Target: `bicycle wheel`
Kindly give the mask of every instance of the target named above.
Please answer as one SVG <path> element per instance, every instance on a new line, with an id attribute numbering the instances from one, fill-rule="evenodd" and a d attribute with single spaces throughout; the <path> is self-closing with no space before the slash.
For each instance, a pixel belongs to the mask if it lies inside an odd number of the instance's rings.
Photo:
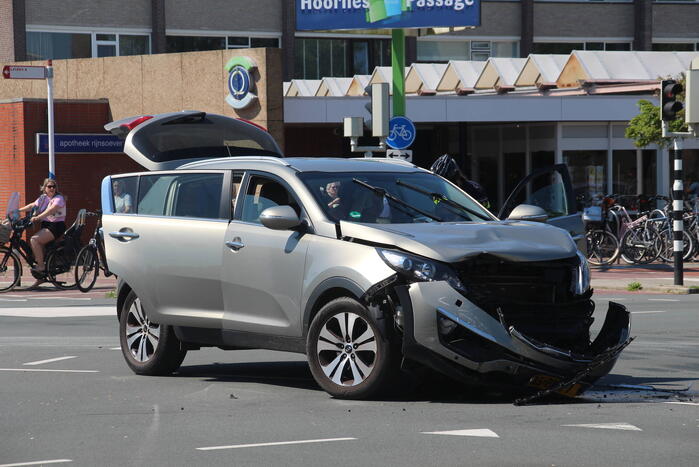
<path id="1" fill-rule="evenodd" d="M 75 288 L 76 284 L 74 270 L 73 272 L 75 256 L 74 250 L 61 246 L 50 252 L 46 260 L 47 279 L 57 288 L 65 290 Z"/>
<path id="2" fill-rule="evenodd" d="M 19 258 L 15 252 L 4 247 L 0 247 L 0 292 L 5 292 L 10 291 L 19 284 L 21 277 L 21 263 Z"/>
<path id="3" fill-rule="evenodd" d="M 656 230 L 647 228 L 643 226 L 636 226 L 626 231 L 622 237 L 620 245 L 621 258 L 629 264 L 646 264 L 656 259 L 659 253 L 659 238 Z"/>
<path id="4" fill-rule="evenodd" d="M 659 255 L 661 259 L 667 262 L 674 262 L 674 250 L 673 231 L 670 229 L 665 229 L 660 234 L 660 238 L 661 238 Z M 683 231 L 683 261 L 689 260 L 692 256 L 694 252 L 694 243 L 691 236 L 689 235 L 687 231 Z"/>
<path id="5" fill-rule="evenodd" d="M 588 260 L 590 264 L 598 266 L 612 264 L 617 258 L 619 251 L 619 246 L 618 241 L 612 233 L 604 230 L 599 229 L 586 232 Z"/>
<path id="6" fill-rule="evenodd" d="M 91 245 L 87 245 L 81 249 L 76 259 L 74 269 L 75 281 L 78 289 L 82 292 L 87 292 L 93 288 L 97 278 L 99 270 L 99 260 L 96 247 Z"/>

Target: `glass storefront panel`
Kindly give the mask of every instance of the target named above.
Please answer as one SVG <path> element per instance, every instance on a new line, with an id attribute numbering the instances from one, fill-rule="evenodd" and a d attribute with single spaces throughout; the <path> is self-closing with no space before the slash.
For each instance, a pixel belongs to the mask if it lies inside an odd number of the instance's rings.
<path id="1" fill-rule="evenodd" d="M 166 36 L 166 49 L 168 53 L 179 52 L 218 50 L 226 49 L 226 37 L 192 36 Z"/>
<path id="2" fill-rule="evenodd" d="M 27 60 L 34 60 L 59 59 L 80 58 L 92 58 L 91 34 L 58 33 L 44 32 L 27 32 L 26 36 L 27 44 Z"/>
<path id="3" fill-rule="evenodd" d="M 627 195 L 637 195 L 637 175 L 636 150 L 613 150 L 612 167 L 612 191 L 614 194 Z"/>
<path id="4" fill-rule="evenodd" d="M 642 194 L 651 195 L 657 194 L 657 150 L 642 150 Z"/>
<path id="5" fill-rule="evenodd" d="M 143 35 L 119 35 L 119 53 L 121 56 L 136 55 L 144 55 L 150 53 L 149 40 L 149 36 Z"/>
<path id="6" fill-rule="evenodd" d="M 586 205 L 593 204 L 601 199 L 606 193 L 605 181 L 606 179 L 606 172 L 605 168 L 606 164 L 607 151 L 601 150 L 571 150 L 567 151 L 563 151 L 563 162 L 567 164 L 570 174 L 576 199 L 582 199 Z"/>
<path id="7" fill-rule="evenodd" d="M 474 129 L 474 136 L 472 162 L 474 169 L 472 176 L 483 187 L 492 206 L 497 209 L 499 208 L 498 195 L 498 165 L 499 133 L 497 128 L 487 127 L 483 127 Z"/>
<path id="8" fill-rule="evenodd" d="M 423 41 L 417 40 L 417 60 L 423 62 L 446 62 L 450 60 L 469 60 L 470 56 L 470 41 Z"/>
<path id="9" fill-rule="evenodd" d="M 504 176 L 504 197 L 506 199 L 516 186 L 526 175 L 526 138 L 525 129 L 522 125 L 518 127 L 503 127 L 502 134 L 503 142 Z"/>
<path id="10" fill-rule="evenodd" d="M 362 41 L 352 41 L 353 74 L 360 74 L 365 75 L 370 74 L 369 67 L 369 46 L 368 42 Z"/>
<path id="11" fill-rule="evenodd" d="M 250 38 L 250 47 L 255 48 L 275 48 L 279 47 L 279 40 L 276 38 L 256 38 L 252 37 L 254 38 Z"/>

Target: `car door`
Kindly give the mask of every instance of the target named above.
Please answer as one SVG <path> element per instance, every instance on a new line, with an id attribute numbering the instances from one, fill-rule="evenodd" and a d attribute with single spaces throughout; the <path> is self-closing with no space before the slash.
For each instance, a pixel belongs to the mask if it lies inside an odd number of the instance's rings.
<path id="1" fill-rule="evenodd" d="M 538 206 L 544 209 L 548 215 L 547 223 L 566 230 L 571 236 L 581 250 L 585 251 L 584 225 L 573 194 L 572 184 L 566 164 L 557 164 L 552 166 L 537 169 L 519 182 L 507 199 L 498 215 L 502 219 L 507 218 L 514 208 L 521 204 L 528 204 Z"/>
<path id="2" fill-rule="evenodd" d="M 230 171 L 180 171 L 140 174 L 134 184 L 131 178 L 115 179 L 135 202 L 132 213 L 119 213 L 113 208 L 103 216 L 106 252 L 113 272 L 132 287 L 147 308 L 153 319 L 164 323 L 187 326 L 220 327 L 223 311 L 220 277 L 222 264 L 220 246 L 224 240 L 231 211 L 229 201 Z M 117 206 L 113 191 L 112 206 Z"/>
<path id="3" fill-rule="evenodd" d="M 248 173 L 243 184 L 244 193 L 238 195 L 235 217 L 228 226 L 222 253 L 223 263 L 221 280 L 224 306 L 223 329 L 263 334 L 269 336 L 300 337 L 302 333 L 301 326 L 301 299 L 306 257 L 311 234 L 295 230 L 272 230 L 262 225 L 259 218 L 262 211 L 269 207 L 280 205 L 291 205 L 304 217 L 303 210 L 292 190 L 280 178 L 264 173 Z"/>

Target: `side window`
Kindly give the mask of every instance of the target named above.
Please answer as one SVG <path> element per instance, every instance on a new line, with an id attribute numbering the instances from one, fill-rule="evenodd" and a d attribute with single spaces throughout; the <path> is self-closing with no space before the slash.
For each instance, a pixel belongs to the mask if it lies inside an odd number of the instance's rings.
<path id="1" fill-rule="evenodd" d="M 139 189 L 138 214 L 143 215 L 149 215 L 216 219 L 220 218 L 220 205 L 223 181 L 223 174 L 211 173 L 188 173 L 183 174 L 149 175 L 141 177 Z"/>
<path id="2" fill-rule="evenodd" d="M 114 209 L 114 213 L 133 213 L 136 211 L 135 200 L 135 195 L 137 191 L 138 183 L 138 176 L 133 176 L 129 177 L 114 178 L 112 181 L 112 193 Z"/>
<path id="3" fill-rule="evenodd" d="M 209 219 L 216 219 L 221 218 L 220 211 L 223 180 L 223 174 L 209 173 L 202 174 L 188 174 L 178 175 L 175 183 L 171 208 L 169 213 L 173 216 L 178 217 L 185 217 Z"/>
<path id="4" fill-rule="evenodd" d="M 276 181 L 265 177 L 253 176 L 250 181 L 247 191 L 243 200 L 243 204 L 241 220 L 248 222 L 261 223 L 259 219 L 261 212 L 270 207 L 285 205 L 290 205 L 299 212 L 298 204 L 283 185 Z"/>
<path id="5" fill-rule="evenodd" d="M 515 198 L 507 205 L 510 211 L 518 205 L 523 203 L 538 206 L 544 209 L 547 213 L 550 219 L 568 215 L 568 205 L 565 187 L 561 175 L 556 171 L 549 171 L 534 177 L 517 193 Z"/>

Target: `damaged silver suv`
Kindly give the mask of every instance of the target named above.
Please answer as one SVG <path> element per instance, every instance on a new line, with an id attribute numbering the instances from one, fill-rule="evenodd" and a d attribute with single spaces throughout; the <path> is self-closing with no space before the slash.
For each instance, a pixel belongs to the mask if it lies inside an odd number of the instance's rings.
<path id="1" fill-rule="evenodd" d="M 234 349 L 262 348 L 306 353 L 313 376 L 325 391 L 339 398 L 369 398 L 382 392 L 404 365 L 424 365 L 467 383 L 562 389 L 578 392 L 609 372 L 629 338 L 629 314 L 623 306 L 612 303 L 601 331 L 593 341 L 590 334 L 594 306 L 587 263 L 566 230 L 542 223 L 548 211 L 524 204 L 515 208 L 506 220 L 500 220 L 449 181 L 409 163 L 377 159 L 285 158 L 268 133 L 244 121 L 197 112 L 183 112 L 111 123 L 105 128 L 126 137 L 125 152 L 151 171 L 106 177 L 102 186 L 103 223 L 109 267 L 119 278 L 117 309 L 121 347 L 127 363 L 137 374 L 160 375 L 177 371 L 187 351 L 206 346 Z"/>

